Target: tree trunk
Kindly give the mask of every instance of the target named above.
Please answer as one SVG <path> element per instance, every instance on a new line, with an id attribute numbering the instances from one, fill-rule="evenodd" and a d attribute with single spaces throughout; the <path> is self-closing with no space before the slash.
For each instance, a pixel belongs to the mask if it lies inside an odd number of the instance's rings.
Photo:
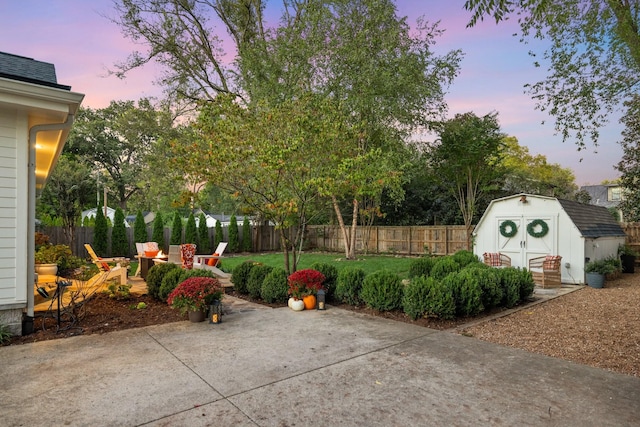
<path id="1" fill-rule="evenodd" d="M 349 235 L 347 232 L 342 216 L 341 211 L 340 211 L 336 197 L 333 194 L 331 197 L 333 206 L 336 213 L 337 218 L 340 228 L 342 232 L 345 243 L 345 255 L 346 259 L 349 259 L 349 246 L 350 248 L 349 239 Z"/>
<path id="2" fill-rule="evenodd" d="M 346 258 L 351 260 L 355 259 L 356 233 L 357 228 L 358 208 L 358 203 L 357 199 L 353 199 L 353 216 L 351 230 L 350 244 L 349 251 Z"/>

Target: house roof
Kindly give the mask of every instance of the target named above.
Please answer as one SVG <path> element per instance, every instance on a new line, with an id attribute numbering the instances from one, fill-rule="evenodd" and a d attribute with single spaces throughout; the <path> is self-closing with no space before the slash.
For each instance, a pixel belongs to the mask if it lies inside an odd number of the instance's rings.
<path id="1" fill-rule="evenodd" d="M 70 86 L 58 84 L 54 64 L 39 61 L 29 58 L 4 52 L 0 52 L 0 77 L 56 88 L 67 90 L 71 90 Z"/>
<path id="2" fill-rule="evenodd" d="M 617 184 L 609 184 L 607 185 L 596 185 L 582 186 L 580 190 L 586 191 L 589 195 L 591 199 L 590 204 L 595 205 L 609 207 L 617 207 L 620 203 L 617 201 L 610 201 L 608 193 L 609 188 L 614 188 L 620 186 Z"/>
<path id="3" fill-rule="evenodd" d="M 591 238 L 618 236 L 626 236 L 624 231 L 605 206 L 598 206 L 560 199 L 557 200 L 584 237 Z"/>

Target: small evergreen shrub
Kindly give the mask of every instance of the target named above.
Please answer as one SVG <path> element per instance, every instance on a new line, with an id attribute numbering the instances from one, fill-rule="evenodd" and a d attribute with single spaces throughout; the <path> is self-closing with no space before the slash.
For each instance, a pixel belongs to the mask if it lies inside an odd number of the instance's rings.
<path id="1" fill-rule="evenodd" d="M 242 251 L 246 252 L 250 252 L 252 249 L 251 228 L 249 220 L 246 215 L 243 220 L 242 229 L 242 243 L 241 247 Z"/>
<path id="2" fill-rule="evenodd" d="M 405 287 L 402 302 L 402 306 L 405 313 L 414 320 L 425 315 L 428 311 L 430 303 L 429 299 L 430 293 L 430 284 L 435 279 L 424 276 L 417 276 L 412 279 L 409 284 Z"/>
<path id="3" fill-rule="evenodd" d="M 356 267 L 347 267 L 338 273 L 335 294 L 336 299 L 346 304 L 355 305 L 360 305 L 362 301 L 360 294 L 366 274 L 363 269 Z"/>
<path id="4" fill-rule="evenodd" d="M 204 213 L 200 213 L 199 217 L 198 226 L 198 248 L 201 254 L 211 254 L 211 246 L 209 237 L 209 233 Z"/>
<path id="5" fill-rule="evenodd" d="M 232 274 L 231 281 L 234 286 L 234 290 L 242 294 L 248 294 L 247 281 L 250 273 L 254 266 L 258 265 L 256 262 L 248 260 L 240 264 L 233 269 Z"/>
<path id="6" fill-rule="evenodd" d="M 215 228 L 214 240 L 215 240 L 214 245 L 216 248 L 219 243 L 223 241 L 223 233 L 222 226 L 220 221 L 216 221 Z"/>
<path id="7" fill-rule="evenodd" d="M 165 246 L 164 235 L 164 224 L 162 216 L 160 212 L 157 212 L 153 223 L 152 236 L 152 241 L 158 243 L 160 249 L 164 250 Z"/>
<path id="8" fill-rule="evenodd" d="M 456 314 L 463 316 L 475 316 L 485 310 L 482 301 L 482 290 L 475 271 L 471 269 L 466 269 L 459 272 L 451 274 L 451 279 L 460 281 L 457 285 L 457 297 L 455 301 L 456 305 Z"/>
<path id="9" fill-rule="evenodd" d="M 170 271 L 166 273 L 162 280 L 160 288 L 158 294 L 159 300 L 166 302 L 167 298 L 172 291 L 182 282 L 181 277 L 183 271 L 181 267 Z"/>
<path id="10" fill-rule="evenodd" d="M 461 250 L 457 252 L 452 256 L 462 269 L 468 265 L 476 263 L 480 263 L 480 261 L 476 255 L 473 252 L 465 250 Z"/>
<path id="11" fill-rule="evenodd" d="M 229 238 L 228 243 L 228 247 L 230 252 L 234 253 L 238 252 L 240 247 L 239 236 L 239 232 L 237 220 L 236 216 L 232 215 L 230 218 L 228 233 Z"/>
<path id="12" fill-rule="evenodd" d="M 180 217 L 180 214 L 176 211 L 174 214 L 172 223 L 170 241 L 170 245 L 178 245 L 182 243 L 182 221 Z"/>
<path id="13" fill-rule="evenodd" d="M 519 286 L 520 292 L 520 301 L 522 302 L 526 300 L 534 293 L 535 283 L 533 279 L 532 273 L 526 269 L 519 270 L 520 276 Z"/>
<path id="14" fill-rule="evenodd" d="M 148 294 L 155 299 L 160 300 L 159 294 L 162 281 L 165 275 L 170 271 L 176 269 L 181 269 L 178 265 L 171 263 L 165 263 L 161 264 L 157 264 L 151 267 L 148 272 L 146 279 Z"/>
<path id="15" fill-rule="evenodd" d="M 195 244 L 199 246 L 197 229 L 195 219 L 192 211 L 188 218 L 185 229 L 185 243 L 191 243 Z"/>
<path id="16" fill-rule="evenodd" d="M 388 311 L 398 309 L 402 307 L 402 300 L 404 287 L 399 276 L 386 270 L 380 270 L 366 276 L 362 284 L 361 297 L 364 302 L 370 307 L 379 311 Z"/>
<path id="17" fill-rule="evenodd" d="M 250 297 L 257 299 L 261 297 L 261 292 L 263 283 L 265 278 L 271 271 L 273 267 L 266 265 L 257 265 L 252 268 L 250 273 L 247 279 L 247 290 Z"/>
<path id="18" fill-rule="evenodd" d="M 107 220 L 104 215 L 102 208 L 98 206 L 95 219 L 94 236 L 92 246 L 97 255 L 103 257 L 107 257 L 108 245 L 108 225 Z"/>
<path id="19" fill-rule="evenodd" d="M 113 256 L 125 256 L 129 255 L 129 243 L 126 231 L 125 222 L 125 217 L 122 210 L 119 206 L 114 213 L 114 224 L 112 230 L 112 250 L 111 252 Z"/>
<path id="20" fill-rule="evenodd" d="M 336 286 L 337 285 L 338 271 L 336 267 L 330 264 L 326 263 L 316 262 L 311 265 L 311 269 L 317 270 L 325 276 L 325 279 L 323 283 L 323 287 L 325 291 L 327 300 L 334 297 Z"/>
<path id="21" fill-rule="evenodd" d="M 429 288 L 428 302 L 426 314 L 438 317 L 442 319 L 450 320 L 455 318 L 456 308 L 455 300 L 451 289 L 442 281 L 432 279 L 428 282 Z"/>
<path id="22" fill-rule="evenodd" d="M 438 259 L 433 266 L 430 273 L 430 276 L 436 279 L 442 279 L 450 273 L 456 272 L 460 270 L 460 265 L 454 260 L 452 256 L 446 256 Z"/>
<path id="23" fill-rule="evenodd" d="M 475 275 L 482 290 L 482 303 L 486 310 L 500 305 L 503 298 L 503 290 L 500 283 L 500 275 L 499 277 L 498 269 L 490 267 L 482 263 L 475 263 L 467 266 L 464 270 L 471 270 Z"/>
<path id="24" fill-rule="evenodd" d="M 288 277 L 286 271 L 282 268 L 273 268 L 266 276 L 263 281 L 260 294 L 262 299 L 267 303 L 286 302 L 288 297 Z"/>
<path id="25" fill-rule="evenodd" d="M 144 243 L 148 241 L 147 229 L 142 212 L 138 210 L 134 224 L 134 243 Z"/>
<path id="26" fill-rule="evenodd" d="M 508 268 L 497 269 L 500 277 L 500 282 L 503 292 L 503 297 L 501 305 L 508 308 L 511 308 L 518 304 L 520 297 L 520 273 L 517 268 L 511 267 L 506 267 Z"/>
<path id="27" fill-rule="evenodd" d="M 423 276 L 425 277 L 429 276 L 433 267 L 437 260 L 438 259 L 434 257 L 429 256 L 423 257 L 412 260 L 409 266 L 409 271 L 408 276 L 410 279 Z"/>

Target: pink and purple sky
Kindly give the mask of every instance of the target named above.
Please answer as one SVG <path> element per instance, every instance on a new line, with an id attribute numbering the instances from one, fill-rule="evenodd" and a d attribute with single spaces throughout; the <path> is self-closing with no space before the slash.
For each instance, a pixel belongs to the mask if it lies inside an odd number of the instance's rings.
<path id="1" fill-rule="evenodd" d="M 574 171 L 578 185 L 599 184 L 602 180 L 618 178 L 619 174 L 614 168 L 623 152 L 617 143 L 622 129 L 617 117 L 612 118 L 609 126 L 602 130 L 600 145 L 596 150 L 591 145 L 580 153 L 572 142 L 563 143 L 554 131 L 552 118 L 536 110 L 534 101 L 524 93 L 523 85 L 544 79 L 545 69 L 535 69 L 527 52 L 532 48 L 540 53 L 545 45 L 541 42 L 533 46 L 519 43 L 518 38 L 510 36 L 517 30 L 515 22 L 504 22 L 498 25 L 489 20 L 473 28 L 465 28 L 470 14 L 463 8 L 464 0 L 397 0 L 398 14 L 408 17 L 411 25 L 417 16 L 425 16 L 429 22 L 440 21 L 440 28 L 447 30 L 437 41 L 435 51 L 440 53 L 459 48 L 465 53 L 460 74 L 448 92 L 449 116 L 469 111 L 482 115 L 495 111 L 499 113 L 499 119 L 503 132 L 518 139 L 520 145 L 528 147 L 531 154 L 543 154 L 552 163 L 557 163 Z M 113 64 L 126 58 L 137 47 L 121 35 L 119 28 L 103 16 L 115 16 L 111 0 L 23 0 L 19 1 L 3 1 L 0 7 L 0 51 L 20 55 L 55 64 L 59 83 L 72 86 L 73 91 L 86 94 L 82 106 L 94 108 L 104 108 L 113 100 L 135 100 L 147 96 L 160 96 L 161 90 L 152 84 L 159 71 L 151 66 L 136 70 L 123 80 L 108 75 L 107 70 L 113 68 Z M 279 1 L 272 1 L 268 7 L 279 8 Z"/>

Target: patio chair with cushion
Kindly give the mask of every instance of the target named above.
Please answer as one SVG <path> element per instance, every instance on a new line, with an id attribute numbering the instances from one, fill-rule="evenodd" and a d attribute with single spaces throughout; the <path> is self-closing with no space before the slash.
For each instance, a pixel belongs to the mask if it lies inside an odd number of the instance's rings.
<path id="1" fill-rule="evenodd" d="M 98 257 L 90 244 L 84 244 L 85 248 L 89 254 L 92 260 L 101 272 L 107 273 L 104 280 L 109 280 L 113 278 L 119 278 L 120 284 L 125 285 L 127 282 L 127 266 L 122 264 L 128 263 L 129 259 L 122 257 L 114 257 L 110 258 Z"/>
<path id="2" fill-rule="evenodd" d="M 203 269 L 211 271 L 218 277 L 225 277 L 229 276 L 228 274 L 223 272 L 219 267 L 219 263 L 228 244 L 227 242 L 220 242 L 212 255 L 195 255 L 194 263 L 192 268 L 199 269 Z"/>
<path id="3" fill-rule="evenodd" d="M 484 253 L 483 258 L 484 264 L 494 267 L 511 267 L 511 259 L 508 255 L 500 253 Z"/>
<path id="4" fill-rule="evenodd" d="M 532 274 L 535 283 L 543 288 L 556 288 L 561 287 L 561 263 L 562 257 L 558 255 L 548 255 L 529 259 L 529 270 Z"/>

